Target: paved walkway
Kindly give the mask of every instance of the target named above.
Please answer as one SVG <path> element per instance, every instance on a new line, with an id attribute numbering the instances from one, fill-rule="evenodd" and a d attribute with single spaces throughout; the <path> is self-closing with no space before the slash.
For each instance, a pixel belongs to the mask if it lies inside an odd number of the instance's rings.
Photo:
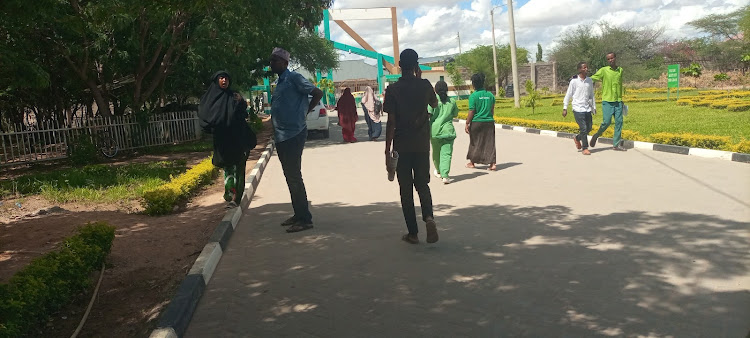
<path id="1" fill-rule="evenodd" d="M 750 164 L 639 150 L 618 153 L 602 143 L 587 158 L 577 153 L 571 140 L 497 129 L 498 172 L 464 168 L 468 137 L 461 132 L 456 142 L 451 175 L 457 182 L 446 186 L 433 178 L 431 185 L 441 241 L 426 245 L 422 229 L 419 245 L 408 245 L 399 239 L 406 230 L 400 208 L 397 182 L 387 181 L 383 158 L 384 142 L 341 143 L 340 129 L 333 124 L 330 140 L 309 140 L 303 156 L 303 172 L 315 222 L 315 229 L 290 235 L 278 224 L 291 214 L 288 190 L 277 158 L 271 160 L 254 199 L 237 228 L 187 331 L 186 337 L 509 337 L 664 336 L 744 337 L 750 330 Z M 366 141 L 366 126 L 361 123 L 356 137 Z"/>

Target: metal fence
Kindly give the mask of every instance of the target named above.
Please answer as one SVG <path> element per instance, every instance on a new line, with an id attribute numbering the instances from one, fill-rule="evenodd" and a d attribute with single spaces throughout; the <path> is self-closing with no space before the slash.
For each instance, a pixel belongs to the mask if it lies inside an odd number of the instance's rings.
<path id="1" fill-rule="evenodd" d="M 0 133 L 0 166 L 13 165 L 68 158 L 71 149 L 77 144 L 88 141 L 97 146 L 105 138 L 113 139 L 120 151 L 146 147 L 179 143 L 196 140 L 201 137 L 201 130 L 198 123 L 197 112 L 192 111 L 159 114 L 139 123 L 134 115 L 107 117 L 99 117 L 83 120 L 77 119 L 72 122 L 70 126 L 63 126 L 57 121 L 45 121 L 28 125 L 24 124 L 10 125 L 9 131 Z"/>

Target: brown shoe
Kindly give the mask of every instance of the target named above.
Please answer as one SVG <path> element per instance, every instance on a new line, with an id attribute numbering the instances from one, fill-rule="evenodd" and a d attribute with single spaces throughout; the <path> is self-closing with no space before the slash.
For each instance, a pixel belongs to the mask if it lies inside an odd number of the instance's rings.
<path id="1" fill-rule="evenodd" d="M 402 236 L 402 240 L 410 244 L 418 244 L 419 242 L 419 240 L 416 234 L 405 234 Z"/>
<path id="2" fill-rule="evenodd" d="M 574 136 L 573 139 L 575 143 L 577 149 L 582 149 L 582 145 L 580 141 Z"/>
<path id="3" fill-rule="evenodd" d="M 439 240 L 439 236 L 438 235 L 435 221 L 431 219 L 426 222 L 426 233 L 427 231 L 426 242 L 429 243 L 434 243 L 438 241 Z"/>
<path id="4" fill-rule="evenodd" d="M 591 155 L 591 153 L 588 149 L 584 149 L 582 152 L 583 155 Z"/>

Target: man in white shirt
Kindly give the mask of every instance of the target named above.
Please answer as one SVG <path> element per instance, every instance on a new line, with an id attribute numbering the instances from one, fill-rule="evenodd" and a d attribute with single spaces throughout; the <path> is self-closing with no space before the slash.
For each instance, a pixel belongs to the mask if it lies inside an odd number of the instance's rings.
<path id="1" fill-rule="evenodd" d="M 592 114 L 596 114 L 594 92 L 592 79 L 587 77 L 588 67 L 586 62 L 580 62 L 577 67 L 579 72 L 578 76 L 571 79 L 566 95 L 563 102 L 563 111 L 562 116 L 566 118 L 568 102 L 572 99 L 572 107 L 575 119 L 579 126 L 579 134 L 574 137 L 574 141 L 576 145 L 577 149 L 582 149 L 582 155 L 591 155 L 588 149 L 588 135 L 592 128 Z"/>

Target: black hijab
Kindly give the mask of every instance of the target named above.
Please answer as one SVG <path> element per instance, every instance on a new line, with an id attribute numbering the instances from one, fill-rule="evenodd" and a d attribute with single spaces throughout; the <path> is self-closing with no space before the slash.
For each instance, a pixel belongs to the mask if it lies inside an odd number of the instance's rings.
<path id="1" fill-rule="evenodd" d="M 236 118 L 236 112 L 244 102 L 240 102 L 234 99 L 234 92 L 228 88 L 222 89 L 218 83 L 219 77 L 226 77 L 229 84 L 231 85 L 231 79 L 229 75 L 226 71 L 219 71 L 212 76 L 210 85 L 207 91 L 201 98 L 199 108 L 199 115 L 201 127 L 205 129 L 223 129 L 229 127 Z"/>
<path id="2" fill-rule="evenodd" d="M 246 109 L 247 105 L 243 98 L 235 99 L 235 92 L 229 89 L 222 89 L 218 83 L 219 77 L 226 77 L 231 86 L 229 74 L 224 71 L 219 71 L 212 76 L 210 85 L 207 91 L 201 98 L 199 109 L 200 124 L 203 129 L 213 133 L 214 153 L 212 164 L 221 167 L 237 164 L 246 161 L 249 150 L 255 147 L 257 142 L 256 136 L 249 127 L 245 119 L 247 115 Z"/>

